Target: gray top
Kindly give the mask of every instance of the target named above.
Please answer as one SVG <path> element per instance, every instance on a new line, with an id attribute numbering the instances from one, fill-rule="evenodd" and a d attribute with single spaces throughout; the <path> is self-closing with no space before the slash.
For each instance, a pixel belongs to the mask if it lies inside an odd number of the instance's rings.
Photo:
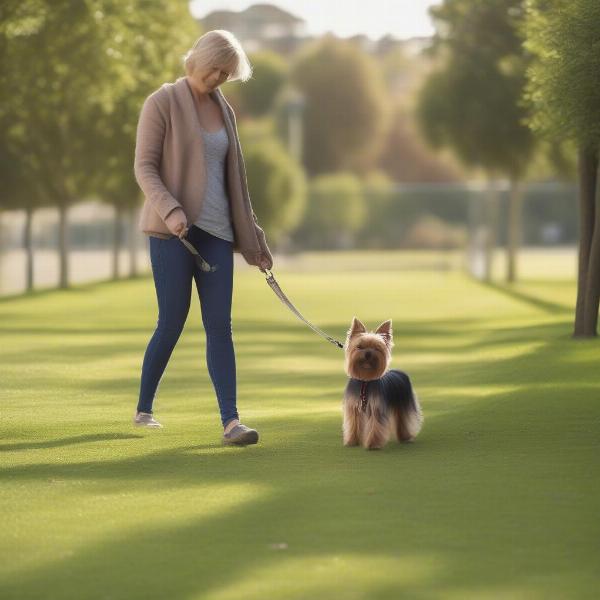
<path id="1" fill-rule="evenodd" d="M 216 132 L 208 132 L 202 128 L 206 166 L 207 182 L 204 200 L 200 215 L 193 224 L 217 237 L 232 242 L 234 241 L 234 234 L 231 219 L 229 202 L 225 185 L 225 160 L 230 142 L 224 126 Z"/>

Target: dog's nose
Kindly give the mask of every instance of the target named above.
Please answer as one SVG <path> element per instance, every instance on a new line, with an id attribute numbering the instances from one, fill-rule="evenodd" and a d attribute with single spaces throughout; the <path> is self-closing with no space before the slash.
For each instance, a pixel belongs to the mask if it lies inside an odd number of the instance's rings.
<path id="1" fill-rule="evenodd" d="M 371 356 L 371 352 L 367 350 L 365 353 L 365 358 L 370 358 Z"/>

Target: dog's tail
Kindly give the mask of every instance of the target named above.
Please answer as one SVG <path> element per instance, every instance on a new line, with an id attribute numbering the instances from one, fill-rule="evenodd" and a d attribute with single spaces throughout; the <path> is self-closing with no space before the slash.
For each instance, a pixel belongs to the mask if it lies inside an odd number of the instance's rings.
<path id="1" fill-rule="evenodd" d="M 399 441 L 409 441 L 415 438 L 422 426 L 424 420 L 418 398 L 409 377 L 405 372 L 395 369 L 391 369 L 382 377 L 383 393 L 393 417 L 395 432 Z"/>

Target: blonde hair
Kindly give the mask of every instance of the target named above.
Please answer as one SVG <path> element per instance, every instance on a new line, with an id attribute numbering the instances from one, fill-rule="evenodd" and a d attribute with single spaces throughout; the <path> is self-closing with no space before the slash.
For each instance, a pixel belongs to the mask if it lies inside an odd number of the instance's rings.
<path id="1" fill-rule="evenodd" d="M 252 75 L 252 66 L 238 39 L 228 30 L 211 30 L 199 37 L 191 48 L 183 57 L 183 62 L 187 75 L 192 75 L 197 68 L 206 69 L 214 66 L 223 67 L 228 65 L 235 59 L 235 68 L 226 81 L 247 81 Z"/>

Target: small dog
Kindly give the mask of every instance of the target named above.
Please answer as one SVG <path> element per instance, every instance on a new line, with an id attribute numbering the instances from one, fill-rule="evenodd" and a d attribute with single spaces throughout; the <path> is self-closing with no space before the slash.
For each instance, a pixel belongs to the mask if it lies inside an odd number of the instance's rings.
<path id="1" fill-rule="evenodd" d="M 350 378 L 345 390 L 343 404 L 343 442 L 345 446 L 361 445 L 368 449 L 380 449 L 389 441 L 392 432 L 399 442 L 412 441 L 420 431 L 423 421 L 423 416 L 419 402 L 408 375 L 402 371 L 395 369 L 388 370 L 391 359 L 391 350 L 394 345 L 392 337 L 392 320 L 384 321 L 374 332 L 368 332 L 362 323 L 354 316 L 351 327 L 348 331 L 345 346 L 345 371 Z"/>

